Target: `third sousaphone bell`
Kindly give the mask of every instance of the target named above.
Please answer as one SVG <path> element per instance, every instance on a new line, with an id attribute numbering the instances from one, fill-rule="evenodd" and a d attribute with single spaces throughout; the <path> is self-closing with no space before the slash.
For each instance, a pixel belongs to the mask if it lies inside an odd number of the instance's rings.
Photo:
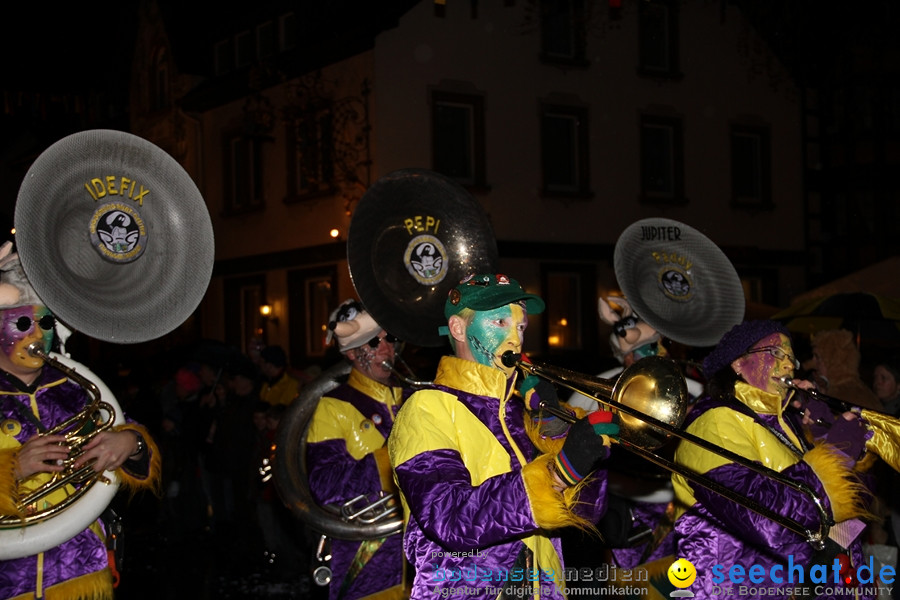
<path id="1" fill-rule="evenodd" d="M 614 268 L 619 285 L 637 314 L 663 336 L 684 345 L 702 347 L 713 346 L 732 327 L 742 321 L 746 304 L 742 285 L 734 267 L 719 247 L 699 231 L 683 223 L 666 218 L 650 218 L 637 221 L 626 228 L 617 241 L 614 253 Z"/>

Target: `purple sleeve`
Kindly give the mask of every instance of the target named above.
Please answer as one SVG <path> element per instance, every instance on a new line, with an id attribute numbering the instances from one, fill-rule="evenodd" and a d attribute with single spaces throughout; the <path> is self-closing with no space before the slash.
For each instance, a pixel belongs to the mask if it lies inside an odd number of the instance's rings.
<path id="1" fill-rule="evenodd" d="M 381 490 L 381 482 L 374 457 L 369 453 L 360 460 L 356 460 L 347 452 L 345 440 L 340 439 L 333 439 L 307 444 L 308 479 L 311 493 L 318 504 L 332 504 L 345 501 L 364 493 L 376 493 Z"/>
<path id="2" fill-rule="evenodd" d="M 451 551 L 464 551 L 508 541 L 537 530 L 520 470 L 491 477 L 478 486 L 472 486 L 469 473 L 458 452 L 454 450 L 442 449 L 421 453 L 395 468 L 400 487 L 417 522 L 427 537 L 440 541 L 442 546 Z"/>
<path id="3" fill-rule="evenodd" d="M 709 471 L 706 475 L 713 480 L 734 491 L 741 496 L 788 517 L 813 531 L 818 531 L 820 527 L 819 513 L 810 497 L 795 489 L 757 473 L 746 467 L 734 463 L 730 463 Z M 693 486 L 695 498 L 704 510 L 718 521 L 736 537 L 763 547 L 769 547 L 788 555 L 796 545 L 805 546 L 806 540 L 798 534 L 742 505 L 727 499 L 697 484 Z M 827 511 L 827 497 L 820 483 L 806 463 L 798 462 L 780 473 L 788 479 L 805 484 L 820 498 L 824 498 Z"/>

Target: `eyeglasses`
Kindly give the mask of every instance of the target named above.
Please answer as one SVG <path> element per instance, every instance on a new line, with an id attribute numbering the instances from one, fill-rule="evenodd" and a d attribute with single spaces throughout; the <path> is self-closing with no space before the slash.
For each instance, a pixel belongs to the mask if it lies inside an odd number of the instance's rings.
<path id="1" fill-rule="evenodd" d="M 53 315 L 45 315 L 38 320 L 38 326 L 45 331 L 50 331 L 56 323 L 56 319 L 53 318 Z M 27 331 L 31 329 L 31 325 L 35 321 L 30 317 L 23 317 L 16 318 L 16 329 L 23 332 Z"/>
<path id="2" fill-rule="evenodd" d="M 53 329 L 56 323 L 55 318 L 51 315 L 43 315 L 37 322 L 39 327 L 45 331 L 49 331 Z M 16 324 L 18 331 L 25 332 L 30 330 L 34 321 L 29 316 L 22 316 L 17 319 Z"/>
<path id="3" fill-rule="evenodd" d="M 767 353 L 779 360 L 789 359 L 795 369 L 799 369 L 800 365 L 799 361 L 792 355 L 786 352 L 781 348 L 773 346 L 768 346 L 764 347 L 747 350 L 747 354 L 760 353 Z"/>
<path id="4" fill-rule="evenodd" d="M 372 348 L 376 348 L 380 345 L 381 341 L 391 344 L 395 344 L 398 340 L 396 337 L 390 334 L 386 334 L 383 338 L 377 336 L 368 341 L 368 345 Z"/>

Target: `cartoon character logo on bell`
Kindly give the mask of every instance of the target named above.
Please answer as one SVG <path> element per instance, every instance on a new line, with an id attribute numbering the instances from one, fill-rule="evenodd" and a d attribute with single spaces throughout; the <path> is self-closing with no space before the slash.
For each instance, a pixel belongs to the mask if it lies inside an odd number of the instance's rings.
<path id="1" fill-rule="evenodd" d="M 684 558 L 679 558 L 671 564 L 667 572 L 670 583 L 678 589 L 671 592 L 669 596 L 673 598 L 693 598 L 694 594 L 690 590 L 686 589 L 694 583 L 697 573 L 696 569 L 690 561 Z"/>

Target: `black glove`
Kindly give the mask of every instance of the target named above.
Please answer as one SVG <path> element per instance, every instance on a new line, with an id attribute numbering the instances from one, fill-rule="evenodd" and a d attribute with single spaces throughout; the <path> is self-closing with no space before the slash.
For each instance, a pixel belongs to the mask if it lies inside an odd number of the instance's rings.
<path id="1" fill-rule="evenodd" d="M 569 485 L 575 485 L 594 470 L 596 463 L 608 457 L 610 452 L 609 447 L 613 439 L 617 439 L 619 432 L 618 415 L 602 410 L 598 410 L 572 424 L 562 448 L 556 458 L 556 467 L 561 478 Z"/>
<path id="2" fill-rule="evenodd" d="M 520 392 L 524 399 L 527 407 L 532 411 L 539 411 L 542 403 L 551 409 L 559 409 L 560 405 L 556 389 L 549 381 L 533 375 L 529 375 L 523 380 L 520 388 Z"/>

